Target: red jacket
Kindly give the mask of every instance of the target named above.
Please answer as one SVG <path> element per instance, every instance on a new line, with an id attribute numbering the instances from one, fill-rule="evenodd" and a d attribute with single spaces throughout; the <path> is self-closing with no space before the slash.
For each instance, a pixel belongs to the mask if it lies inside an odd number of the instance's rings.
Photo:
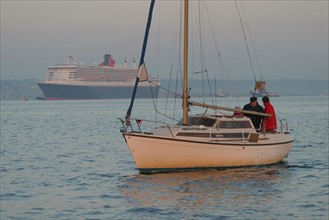
<path id="1" fill-rule="evenodd" d="M 266 117 L 264 121 L 263 119 L 263 129 L 269 130 L 273 130 L 277 129 L 276 116 L 275 111 L 271 103 L 270 102 L 264 103 L 265 109 L 265 113 L 273 115 L 270 117 Z"/>

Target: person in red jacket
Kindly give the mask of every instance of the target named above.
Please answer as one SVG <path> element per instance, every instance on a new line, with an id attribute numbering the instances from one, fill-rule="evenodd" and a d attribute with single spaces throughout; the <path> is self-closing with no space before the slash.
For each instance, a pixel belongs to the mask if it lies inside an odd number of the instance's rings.
<path id="1" fill-rule="evenodd" d="M 272 115 L 268 117 L 267 116 L 263 122 L 262 127 L 264 131 L 268 132 L 272 132 L 275 133 L 277 128 L 276 116 L 274 108 L 272 105 L 269 100 L 269 97 L 265 96 L 262 99 L 265 109 L 265 113 L 270 114 Z"/>

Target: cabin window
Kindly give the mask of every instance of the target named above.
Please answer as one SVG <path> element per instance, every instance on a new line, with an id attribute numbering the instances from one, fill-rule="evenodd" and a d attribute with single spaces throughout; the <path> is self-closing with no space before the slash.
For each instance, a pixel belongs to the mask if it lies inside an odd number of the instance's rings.
<path id="1" fill-rule="evenodd" d="M 199 121 L 200 125 L 203 125 L 207 127 L 213 127 L 216 122 L 216 121 L 215 119 L 207 118 L 203 118 L 199 119 Z"/>
<path id="2" fill-rule="evenodd" d="M 240 138 L 247 138 L 249 137 L 249 133 L 206 133 L 188 132 L 178 132 L 176 136 L 194 137 L 205 138 Z"/>
<path id="3" fill-rule="evenodd" d="M 212 139 L 213 138 L 217 136 L 216 135 L 215 133 L 196 133 L 192 132 L 194 133 L 188 132 L 180 132 L 175 136 L 180 136 L 195 137 L 202 137 L 209 138 L 211 134 Z"/>
<path id="4" fill-rule="evenodd" d="M 222 133 L 223 137 L 226 138 L 247 138 L 249 137 L 249 133 Z"/>
<path id="5" fill-rule="evenodd" d="M 204 117 L 200 118 L 202 117 L 190 117 L 188 118 L 189 120 L 189 125 L 193 126 L 194 125 L 198 125 L 196 126 L 202 125 L 206 127 L 213 127 L 216 122 L 216 119 Z M 180 120 L 178 123 L 178 125 L 182 125 L 183 124 L 183 120 Z"/>
<path id="6" fill-rule="evenodd" d="M 219 122 L 217 127 L 220 128 L 238 128 L 242 129 L 247 128 L 252 128 L 252 127 L 249 121 L 221 121 Z"/>

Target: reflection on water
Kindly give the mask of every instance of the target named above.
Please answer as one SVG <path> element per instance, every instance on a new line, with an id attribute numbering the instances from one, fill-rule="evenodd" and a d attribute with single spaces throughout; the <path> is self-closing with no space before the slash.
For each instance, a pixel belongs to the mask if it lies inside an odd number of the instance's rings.
<path id="1" fill-rule="evenodd" d="M 247 207 L 257 207 L 257 212 L 268 209 L 277 202 L 278 194 L 283 192 L 280 186 L 282 182 L 288 182 L 291 176 L 285 164 L 283 163 L 269 167 L 242 168 L 219 170 L 208 170 L 196 172 L 186 172 L 146 175 L 135 175 L 126 177 L 124 187 L 122 187 L 122 193 L 127 199 L 130 206 L 142 208 L 152 207 L 160 209 L 168 207 L 177 211 L 183 209 L 187 212 L 207 212 L 207 207 L 212 207 L 210 212 L 214 213 L 214 207 L 218 207 L 216 212 L 223 214 L 228 211 L 233 211 L 238 212 L 245 211 L 254 212 Z"/>

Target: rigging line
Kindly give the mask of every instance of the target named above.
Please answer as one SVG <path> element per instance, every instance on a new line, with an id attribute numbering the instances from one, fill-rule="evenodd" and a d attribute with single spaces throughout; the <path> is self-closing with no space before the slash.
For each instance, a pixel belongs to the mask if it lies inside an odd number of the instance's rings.
<path id="1" fill-rule="evenodd" d="M 178 48 L 178 68 L 176 71 L 176 77 L 175 90 L 175 94 L 177 94 L 178 84 L 178 76 L 180 72 L 181 80 L 181 88 L 183 88 L 183 77 L 182 72 L 183 72 L 181 68 L 181 56 L 182 36 L 182 32 L 183 18 L 184 18 L 183 14 L 184 13 L 179 13 L 179 39 L 178 44 L 179 44 L 177 48 Z M 176 112 L 176 103 L 178 96 L 175 95 L 174 100 L 174 108 L 173 115 L 172 119 L 174 120 Z M 181 0 L 180 5 L 180 12 L 182 12 L 184 9 L 183 3 Z M 181 97 L 182 99 L 182 96 Z"/>
<path id="2" fill-rule="evenodd" d="M 158 82 L 159 74 L 159 68 L 160 52 L 160 48 L 161 28 L 161 1 L 159 2 L 158 11 L 158 33 L 157 50 L 157 63 L 156 65 L 157 69 L 156 67 L 157 75 L 157 80 Z M 157 108 L 158 100 L 156 96 L 156 102 L 154 107 Z M 155 113 L 155 122 L 156 120 L 156 111 Z M 153 94 L 152 95 L 153 97 Z"/>
<path id="3" fill-rule="evenodd" d="M 207 81 L 209 90 L 210 96 L 212 103 L 213 105 L 214 103 L 214 93 L 213 95 L 211 86 L 208 72 L 207 68 L 205 69 L 206 77 Z M 202 14 L 200 12 L 200 19 L 202 15 L 202 19 L 200 22 L 201 27 L 199 28 L 202 29 L 200 28 L 206 25 L 201 25 L 201 21 L 203 21 L 204 24 L 204 10 L 202 10 Z M 201 49 L 202 53 L 202 59 L 203 59 L 202 63 L 204 63 L 201 65 L 206 65 L 205 62 L 203 45 Z M 206 1 L 205 3 L 202 4 L 205 5 L 206 5 Z M 202 40 L 201 37 L 200 39 Z M 203 32 L 205 32 L 204 30 Z M 201 7 L 200 8 L 201 10 Z"/>
<path id="4" fill-rule="evenodd" d="M 203 70 L 205 63 L 204 52 L 203 43 L 202 45 L 203 39 L 203 38 L 202 31 L 203 33 L 202 26 L 203 28 L 202 21 L 204 20 L 203 16 L 204 17 L 202 12 L 201 9 L 200 1 L 198 1 L 199 11 L 199 22 L 200 44 L 201 63 L 201 67 Z M 206 74 L 205 78 L 206 77 L 208 84 L 209 91 L 210 93 L 210 97 L 212 101 L 212 104 L 214 104 L 213 96 L 211 87 L 210 83 L 209 76 L 207 69 L 205 69 L 204 71 Z M 202 73 L 202 77 L 203 93 L 203 102 L 205 102 L 205 89 L 204 80 L 205 80 L 203 75 Z"/>
<path id="5" fill-rule="evenodd" d="M 255 84 L 257 80 L 256 79 L 254 68 L 251 57 L 247 41 L 247 39 L 244 28 L 240 13 L 238 6 L 237 1 L 235 0 L 235 3 L 239 17 L 242 30 L 243 33 L 246 46 L 246 47 L 248 54 L 249 59 L 251 66 L 254 78 Z"/>
<path id="6" fill-rule="evenodd" d="M 172 119 L 174 124 L 174 120 L 175 121 L 177 122 L 178 120 L 173 117 L 168 116 L 165 111 L 165 113 L 162 113 L 162 112 L 158 110 L 156 103 L 155 101 L 154 103 L 154 99 L 158 100 L 157 99 L 155 95 L 154 96 L 153 90 L 151 85 L 156 85 L 156 84 L 150 81 L 149 80 L 151 93 L 152 98 L 155 111 L 156 112 L 155 117 L 155 124 L 157 121 L 156 115 L 159 114 L 169 119 Z M 156 87 L 155 89 L 155 90 L 157 94 Z"/>
<path id="7" fill-rule="evenodd" d="M 153 92 L 152 85 L 151 81 L 149 81 L 150 85 L 150 87 L 152 99 L 154 109 L 157 109 L 157 106 L 155 100 L 154 102 L 154 97 Z M 156 119 L 156 115 L 157 115 L 155 112 L 154 117 L 155 121 L 158 121 Z"/>
<path id="8" fill-rule="evenodd" d="M 207 107 L 204 112 L 201 116 L 200 118 L 203 118 L 206 113 L 208 109 Z"/>
<path id="9" fill-rule="evenodd" d="M 215 106 L 217 106 L 217 95 L 216 97 L 217 89 L 217 84 L 216 86 L 217 82 L 216 74 L 215 73 L 215 78 L 214 83 L 215 87 L 214 85 L 215 89 Z"/>
<path id="10" fill-rule="evenodd" d="M 210 95 L 211 100 L 213 105 L 215 104 L 213 95 L 210 82 L 208 72 L 207 70 L 206 73 L 208 84 Z"/>
<path id="11" fill-rule="evenodd" d="M 156 108 L 153 100 L 154 108 L 154 109 L 156 113 L 165 117 L 169 119 L 172 119 L 174 124 L 176 120 L 177 123 L 178 121 L 179 120 L 175 119 L 175 117 L 172 117 L 168 115 L 167 114 L 160 111 L 159 111 L 157 107 Z M 154 101 L 154 95 L 152 87 L 151 90 L 152 98 Z M 150 81 L 149 80 L 150 85 L 153 84 L 155 84 Z M 158 120 L 155 120 L 155 124 L 157 121 Z"/>
<path id="12" fill-rule="evenodd" d="M 167 110 L 169 96 L 169 92 L 171 84 L 171 80 L 172 74 L 173 64 L 171 64 L 170 74 L 168 88 L 166 100 L 165 109 L 165 114 Z"/>
<path id="13" fill-rule="evenodd" d="M 201 65 L 201 69 L 204 69 L 205 63 L 205 56 L 203 46 L 203 34 L 202 36 L 204 26 L 202 21 L 204 21 L 204 14 L 201 7 L 200 0 L 198 2 L 199 28 L 199 37 L 200 53 Z M 209 76 L 207 69 L 203 71 L 206 73 L 206 77 L 208 84 L 209 91 L 212 103 L 213 105 L 214 103 L 214 101 L 210 83 Z M 202 84 L 203 98 L 203 102 L 205 102 L 205 95 L 206 97 L 205 90 L 204 76 L 202 73 Z M 204 4 L 206 4 L 205 2 Z"/>
<path id="14" fill-rule="evenodd" d="M 165 113 L 163 113 L 157 109 L 157 108 L 154 103 L 154 102 L 153 100 L 154 108 L 154 109 L 156 113 L 157 114 L 161 115 L 169 119 L 172 119 L 174 124 L 174 120 L 175 121 L 177 122 L 178 120 L 173 117 L 171 117 Z M 153 99 L 154 101 L 153 89 L 151 87 L 152 100 Z M 149 80 L 150 86 L 150 88 L 152 83 L 153 84 L 155 83 L 153 83 L 150 81 Z M 155 125 L 157 121 L 155 117 Z"/>
<path id="15" fill-rule="evenodd" d="M 181 1 L 181 13 L 179 13 L 180 15 L 180 20 L 179 18 L 180 24 L 179 40 L 178 53 L 178 67 L 180 74 L 181 80 L 180 78 L 181 82 L 181 86 L 182 88 L 184 87 L 183 84 L 183 73 L 181 63 L 181 55 L 182 39 L 183 35 L 182 37 L 183 21 L 183 13 L 182 11 L 184 10 L 183 5 L 183 1 Z M 177 83 L 178 79 L 178 73 L 177 71 L 176 79 L 176 83 Z M 176 84 L 176 89 L 175 92 L 177 92 L 177 86 Z"/>
<path id="16" fill-rule="evenodd" d="M 193 74 L 197 74 L 206 72 L 208 70 L 200 70 L 202 71 L 193 72 Z"/>
<path id="17" fill-rule="evenodd" d="M 153 93 L 152 84 L 151 80 L 150 82 L 149 80 L 149 84 L 151 92 L 152 99 L 155 111 L 155 122 L 157 121 L 157 96 L 155 97 Z M 157 89 L 155 86 L 155 90 L 157 94 Z M 156 101 L 153 100 L 155 100 L 156 98 Z"/>
<path id="18" fill-rule="evenodd" d="M 177 46 L 177 41 L 178 43 L 180 42 L 176 39 L 180 38 L 180 25 L 181 27 L 180 19 L 177 19 L 176 28 L 174 43 L 174 45 L 172 53 L 172 58 L 171 63 L 170 74 L 168 88 L 167 90 L 165 89 L 163 89 L 167 91 L 167 95 L 167 96 L 165 108 L 165 113 L 166 113 L 168 106 L 169 93 L 171 92 L 171 83 L 173 70 L 174 64 L 174 60 L 177 58 L 175 57 Z M 181 15 L 181 13 L 177 13 L 180 15 Z M 182 4 L 179 5 L 182 7 Z M 180 10 L 181 12 L 181 9 Z M 179 47 L 178 48 L 179 50 Z"/>
<path id="19" fill-rule="evenodd" d="M 200 52 L 201 68 L 203 71 L 204 67 L 203 69 L 204 63 L 204 57 L 202 41 L 202 30 L 201 26 L 202 28 L 201 21 L 201 12 L 200 1 L 198 1 L 198 17 L 199 33 L 199 42 Z M 204 76 L 202 73 L 202 84 L 203 98 L 203 102 L 205 102 L 205 91 L 204 80 Z"/>
<path id="20" fill-rule="evenodd" d="M 192 48 L 188 51 L 190 52 L 189 59 L 193 61 L 194 61 L 194 35 L 193 35 L 195 27 L 194 28 L 194 23 L 196 23 L 192 20 L 194 19 L 193 15 L 191 19 L 192 21 L 193 22 L 189 22 L 190 24 L 190 38 L 189 40 L 191 47 Z M 195 68 L 194 66 L 194 62 L 190 62 L 189 65 L 191 66 L 190 71 L 191 72 L 193 73 L 194 72 Z M 191 13 L 189 14 L 194 14 L 194 11 L 196 11 L 194 4 L 190 4 L 191 9 Z M 191 81 L 191 82 L 195 79 L 193 74 L 189 77 L 189 81 Z"/>
<path id="21" fill-rule="evenodd" d="M 217 105 L 217 79 L 216 75 L 217 71 L 216 58 L 214 58 L 215 67 L 214 70 L 214 75 L 215 79 L 214 80 L 214 87 L 215 91 L 214 95 L 215 97 L 215 101 L 214 105 L 218 106 Z M 206 3 L 205 10 L 205 12 L 207 16 L 208 18 L 209 16 L 208 7 Z M 212 32 L 212 27 L 210 23 L 209 26 L 210 32 Z M 215 7 L 212 7 L 213 11 L 213 16 L 215 13 Z M 214 111 L 215 116 L 216 115 L 216 111 Z M 214 21 L 215 22 L 216 22 L 215 18 Z M 216 24 L 215 25 L 216 27 Z"/>
<path id="22" fill-rule="evenodd" d="M 154 95 L 152 87 L 151 82 L 149 81 L 151 93 L 152 98 L 153 102 L 154 108 L 157 109 L 157 102 L 158 100 L 157 95 L 159 94 Z M 157 118 L 157 114 L 155 112 L 154 116 L 155 122 Z M 157 89 L 155 86 L 155 93 L 157 93 Z"/>
<path id="23" fill-rule="evenodd" d="M 249 26 L 246 15 L 243 5 L 241 0 L 240 1 L 240 3 L 242 10 L 245 20 L 245 21 L 249 35 L 251 42 L 254 52 L 256 60 L 258 67 L 261 77 L 263 77 L 263 75 L 260 65 L 258 57 L 256 51 L 253 41 L 253 40 Z"/>
<path id="24" fill-rule="evenodd" d="M 172 91 L 165 88 L 160 85 L 158 85 L 155 83 L 151 81 L 149 81 L 152 85 L 156 85 L 157 86 L 161 89 L 163 89 L 163 90 L 168 92 L 169 93 L 173 94 L 174 96 L 178 98 L 178 97 L 181 98 L 182 96 L 183 95 L 178 93 L 172 92 Z"/>
<path id="25" fill-rule="evenodd" d="M 208 84 L 208 85 L 210 96 L 212 103 L 213 104 L 214 104 L 214 100 L 212 91 L 210 83 L 209 76 L 207 69 L 205 71 Z M 201 19 L 200 22 L 200 26 L 201 24 L 201 20 L 204 24 L 204 11 L 206 12 L 207 11 L 203 10 L 204 7 L 202 7 L 202 12 L 201 10 L 200 1 L 199 2 L 199 8 L 200 14 L 199 18 L 200 20 L 201 18 L 202 15 L 202 21 Z M 202 65 L 206 65 L 205 62 L 205 60 L 204 55 L 205 57 L 203 46 L 201 45 L 202 47 L 201 48 L 202 64 Z M 202 42 L 203 35 L 200 35 L 200 39 Z M 201 34 L 201 30 L 203 26 L 204 26 L 206 25 L 202 25 L 200 28 L 200 32 Z M 205 5 L 205 8 L 206 8 L 206 2 L 202 5 Z"/>
<path id="26" fill-rule="evenodd" d="M 167 115 L 168 114 L 165 114 L 157 110 L 154 110 L 158 112 L 157 113 L 165 117 L 166 118 L 173 120 L 173 124 L 175 124 L 175 120 L 176 122 L 180 121 L 178 120 L 177 119 Z"/>
<path id="27" fill-rule="evenodd" d="M 210 14 L 208 8 L 206 4 L 206 12 L 208 20 L 212 34 L 213 39 L 216 49 L 217 53 L 218 61 L 220 65 L 220 71 L 224 73 L 226 77 L 229 82 L 230 90 L 231 94 L 234 91 L 233 88 L 230 77 L 229 77 L 227 69 L 222 58 L 222 56 L 220 52 L 218 44 L 216 38 L 217 40 L 213 25 L 212 24 L 209 14 Z M 240 106 L 239 101 L 237 97 L 235 97 L 235 99 L 239 106 Z"/>
<path id="28" fill-rule="evenodd" d="M 176 107 L 176 103 L 177 97 L 175 97 L 174 100 L 174 105 L 173 118 L 175 118 Z M 177 88 L 178 80 L 176 80 L 176 87 L 175 91 L 177 92 Z M 176 77 L 177 79 L 178 75 L 179 70 L 177 70 L 176 73 Z"/>
<path id="29" fill-rule="evenodd" d="M 175 91 L 173 94 L 177 94 L 178 80 L 178 76 L 180 72 L 181 80 L 181 86 L 183 89 L 183 83 L 182 78 L 183 78 L 182 74 L 181 63 L 181 53 L 182 29 L 182 21 L 183 17 L 182 15 L 183 7 L 183 3 L 181 0 L 180 5 L 180 12 L 182 13 L 179 13 L 179 29 L 178 48 L 177 46 L 178 52 L 178 64 L 177 62 L 178 67 L 176 71 L 176 76 Z M 173 115 L 172 119 L 174 120 L 176 112 L 176 102 L 178 97 L 175 95 L 174 98 L 174 104 Z M 181 97 L 182 99 L 182 96 Z"/>

